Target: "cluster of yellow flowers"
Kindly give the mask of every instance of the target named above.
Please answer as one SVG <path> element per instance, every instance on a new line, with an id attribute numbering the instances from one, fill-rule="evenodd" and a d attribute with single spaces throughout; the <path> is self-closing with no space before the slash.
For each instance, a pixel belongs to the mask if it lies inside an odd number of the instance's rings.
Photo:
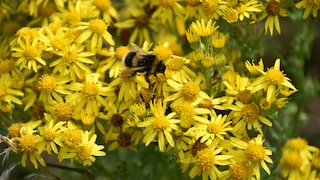
<path id="1" fill-rule="evenodd" d="M 191 178 L 201 175 L 203 179 L 260 179 L 260 167 L 270 175 L 270 170 L 267 163 L 272 163 L 271 155 L 272 151 L 264 145 L 264 130 L 272 125 L 269 115 L 283 108 L 287 102 L 289 96 L 297 91 L 280 68 L 280 59 L 276 60 L 273 67 L 266 68 L 261 59 L 257 64 L 253 61 L 241 61 L 241 53 L 235 48 L 235 44 L 223 26 L 243 25 L 254 26 L 260 21 L 265 21 L 265 33 L 273 34 L 274 28 L 280 33 L 279 16 L 287 16 L 286 9 L 281 6 L 280 0 L 268 0 L 264 2 L 256 0 L 188 0 L 184 1 L 172 0 L 126 0 L 117 2 L 120 8 L 115 8 L 110 0 L 21 0 L 14 2 L 5 0 L 0 3 L 1 36 L 0 49 L 0 111 L 8 118 L 0 122 L 8 127 L 6 136 L 1 135 L 1 142 L 6 142 L 13 151 L 22 154 L 22 165 L 26 166 L 26 161 L 31 161 L 35 168 L 46 165 L 41 153 L 56 154 L 60 162 L 67 158 L 89 167 L 95 162 L 95 156 L 105 156 L 104 146 L 109 151 L 120 150 L 126 147 L 136 152 L 139 145 L 155 145 L 160 152 L 174 151 L 183 171 L 188 171 Z M 120 73 L 126 68 L 121 61 L 131 49 L 127 44 L 135 43 L 143 51 L 154 55 L 166 65 L 165 72 L 136 72 L 131 76 L 124 76 Z M 290 151 L 296 145 L 291 143 L 284 154 L 280 164 L 285 170 L 284 176 L 299 176 L 290 172 L 300 168 L 299 163 L 314 161 L 313 165 L 319 169 L 319 158 L 315 147 Z M 316 18 L 320 5 L 317 1 L 302 0 L 296 4 L 296 8 L 305 8 L 303 19 L 311 15 Z M 310 169 L 301 171 L 311 177 L 318 176 L 318 172 Z M 294 153 L 298 156 L 294 164 L 286 159 Z M 104 145 L 95 144 L 98 138 Z M 240 68 L 235 64 L 242 64 Z"/>

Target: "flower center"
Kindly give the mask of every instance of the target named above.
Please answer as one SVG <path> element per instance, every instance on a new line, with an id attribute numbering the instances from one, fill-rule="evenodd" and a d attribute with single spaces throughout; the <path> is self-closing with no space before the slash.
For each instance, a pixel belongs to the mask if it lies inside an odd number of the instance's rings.
<path id="1" fill-rule="evenodd" d="M 159 0 L 159 1 L 162 7 L 163 6 L 165 8 L 171 8 L 176 2 L 176 0 Z"/>
<path id="2" fill-rule="evenodd" d="M 56 11 L 56 7 L 55 3 L 51 2 L 46 3 L 44 6 L 39 6 L 40 15 L 44 17 L 49 17 L 50 15 Z"/>
<path id="3" fill-rule="evenodd" d="M 13 125 L 12 123 L 8 129 L 8 134 L 9 138 L 17 137 L 21 137 L 20 136 L 21 125 L 18 123 L 13 123 Z"/>
<path id="4" fill-rule="evenodd" d="M 140 15 L 138 15 L 135 20 L 135 25 L 140 28 L 146 27 L 148 24 L 148 17 L 144 14 Z"/>
<path id="5" fill-rule="evenodd" d="M 249 175 L 249 168 L 246 163 L 242 162 L 236 162 L 236 163 L 231 165 L 229 170 L 230 176 L 232 180 L 241 180 L 248 179 Z"/>
<path id="6" fill-rule="evenodd" d="M 58 104 L 55 110 L 55 114 L 56 118 L 60 121 L 68 121 L 70 120 L 72 116 L 73 110 L 71 105 L 67 103 L 62 102 Z"/>
<path id="7" fill-rule="evenodd" d="M 121 46 L 117 48 L 115 52 L 115 58 L 119 61 L 121 61 L 125 55 L 129 52 L 129 49 L 125 46 Z"/>
<path id="8" fill-rule="evenodd" d="M 157 56 L 160 60 L 164 60 L 165 61 L 170 57 L 173 55 L 173 51 L 168 47 L 165 47 L 161 45 L 156 46 L 153 50 L 153 54 Z"/>
<path id="9" fill-rule="evenodd" d="M 5 61 L 0 61 L 0 73 L 7 73 L 11 71 L 13 68 L 14 70 L 15 65 L 15 61 L 13 60 L 3 60 Z"/>
<path id="10" fill-rule="evenodd" d="M 206 148 L 199 151 L 198 152 L 196 158 L 196 163 L 199 168 L 203 171 L 205 171 L 211 169 L 215 164 L 215 155 L 212 150 L 208 149 L 210 148 Z"/>
<path id="11" fill-rule="evenodd" d="M 202 6 L 205 12 L 209 13 L 213 13 L 217 11 L 219 8 L 218 0 L 210 0 L 202 2 Z"/>
<path id="12" fill-rule="evenodd" d="M 120 133 L 120 135 L 118 137 L 117 141 L 119 145 L 119 146 L 124 147 L 126 147 L 130 145 L 131 144 L 130 139 L 131 141 L 131 135 L 127 133 Z"/>
<path id="13" fill-rule="evenodd" d="M 118 127 L 122 125 L 124 121 L 123 117 L 119 114 L 113 114 L 111 118 L 111 121 L 112 125 Z"/>
<path id="14" fill-rule="evenodd" d="M 258 120 L 259 116 L 259 110 L 256 104 L 254 103 L 250 103 L 252 104 L 248 104 L 244 106 L 241 110 L 241 116 L 245 121 L 249 123 L 253 123 L 254 121 Z"/>
<path id="15" fill-rule="evenodd" d="M 100 19 L 97 19 L 90 21 L 90 28 L 91 30 L 99 35 L 102 35 L 105 31 L 106 33 L 107 28 L 107 24 L 102 20 Z"/>
<path id="16" fill-rule="evenodd" d="M 169 125 L 169 123 L 166 117 L 167 116 L 161 115 L 163 116 L 158 116 L 153 118 L 153 127 L 157 130 L 162 130 L 166 129 Z"/>
<path id="17" fill-rule="evenodd" d="M 111 6 L 111 4 L 110 0 L 102 0 L 104 1 L 98 0 L 94 0 L 93 3 L 99 10 L 104 11 L 108 10 Z"/>
<path id="18" fill-rule="evenodd" d="M 283 82 L 284 78 L 284 74 L 280 71 L 275 69 L 269 69 L 266 74 L 266 78 L 267 80 L 270 84 L 279 85 Z"/>
<path id="19" fill-rule="evenodd" d="M 61 49 L 64 45 L 64 39 L 61 37 L 56 37 L 52 39 L 50 43 L 51 46 L 56 49 Z"/>
<path id="20" fill-rule="evenodd" d="M 74 63 L 77 59 L 77 52 L 74 50 L 70 51 L 69 50 L 66 54 L 65 53 L 63 58 L 64 60 L 64 61 L 70 64 Z"/>
<path id="21" fill-rule="evenodd" d="M 56 134 L 52 128 L 48 128 L 46 129 L 45 129 L 42 135 L 43 138 L 47 141 L 53 141 L 56 136 Z"/>
<path id="22" fill-rule="evenodd" d="M 81 130 L 77 129 L 68 129 L 70 130 L 65 131 L 64 136 L 64 141 L 66 145 L 75 147 L 76 146 L 77 146 L 81 143 L 82 139 L 82 135 Z"/>
<path id="23" fill-rule="evenodd" d="M 239 14 L 246 12 L 247 8 L 244 4 L 239 4 L 236 9 L 237 9 L 238 13 L 241 13 Z"/>
<path id="24" fill-rule="evenodd" d="M 86 82 L 83 87 L 82 91 L 81 91 L 86 98 L 89 99 L 93 99 L 97 96 L 99 95 L 99 89 L 97 85 L 95 83 L 91 82 Z"/>
<path id="25" fill-rule="evenodd" d="M 285 151 L 282 156 L 280 162 L 280 166 L 284 168 L 288 168 L 290 170 L 298 170 L 302 166 L 303 160 L 299 153 L 295 151 Z"/>
<path id="26" fill-rule="evenodd" d="M 259 104 L 262 110 L 263 109 L 265 111 L 266 111 L 270 110 L 271 106 L 271 103 L 268 102 L 266 98 L 262 98 L 259 103 Z"/>
<path id="27" fill-rule="evenodd" d="M 193 101 L 197 99 L 200 93 L 200 88 L 196 83 L 192 82 L 189 82 L 185 84 L 182 88 L 182 94 L 185 99 L 189 101 Z"/>
<path id="28" fill-rule="evenodd" d="M 66 16 L 67 24 L 72 25 L 73 25 L 81 21 L 81 14 L 77 12 L 71 12 Z"/>
<path id="29" fill-rule="evenodd" d="M 91 148 L 87 145 L 82 145 L 84 146 L 80 146 L 77 152 L 78 157 L 82 160 L 86 160 L 89 159 L 90 155 L 91 157 Z"/>
<path id="30" fill-rule="evenodd" d="M 254 143 L 249 143 L 248 147 L 246 148 L 245 153 L 248 159 L 253 162 L 256 163 L 262 161 L 264 159 L 265 151 L 264 147 L 258 144 Z"/>
<path id="31" fill-rule="evenodd" d="M 304 150 L 307 146 L 308 144 L 306 140 L 302 138 L 293 138 L 295 139 L 291 139 L 286 143 L 285 147 L 288 148 L 299 151 Z"/>
<path id="32" fill-rule="evenodd" d="M 23 152 L 30 153 L 35 151 L 36 149 L 37 144 L 36 140 L 36 136 L 32 134 L 27 134 L 29 135 L 26 135 L 21 138 L 19 146 L 20 146 Z"/>
<path id="33" fill-rule="evenodd" d="M 37 48 L 32 46 L 29 46 L 25 48 L 24 56 L 25 56 L 27 60 L 34 60 L 37 55 L 38 51 L 38 50 Z"/>
<path id="34" fill-rule="evenodd" d="M 39 85 L 39 90 L 44 93 L 51 93 L 56 86 L 56 79 L 54 75 L 51 75 L 46 74 L 42 75 L 39 81 L 38 87 Z"/>
<path id="35" fill-rule="evenodd" d="M 252 102 L 252 95 L 250 91 L 248 90 L 243 90 L 242 92 L 241 90 L 237 96 L 237 100 L 238 100 L 243 103 L 246 104 L 248 104 Z"/>
<path id="36" fill-rule="evenodd" d="M 277 0 L 272 0 L 268 2 L 267 1 L 266 9 L 267 13 L 272 16 L 278 15 L 280 11 L 280 6 L 279 2 L 275 1 Z"/>
<path id="37" fill-rule="evenodd" d="M 222 128 L 218 123 L 212 122 L 209 124 L 208 124 L 207 128 L 207 132 L 211 134 L 219 134 L 217 133 L 221 132 Z"/>

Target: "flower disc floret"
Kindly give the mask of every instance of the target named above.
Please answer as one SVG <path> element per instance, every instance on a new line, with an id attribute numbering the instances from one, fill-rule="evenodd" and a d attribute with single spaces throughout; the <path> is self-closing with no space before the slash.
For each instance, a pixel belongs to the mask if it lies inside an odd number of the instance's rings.
<path id="1" fill-rule="evenodd" d="M 88 159 L 89 157 L 90 159 L 91 153 L 91 148 L 87 145 L 83 145 L 79 147 L 77 151 L 77 154 L 79 158 L 83 161 Z"/>
<path id="2" fill-rule="evenodd" d="M 18 137 L 20 137 L 20 131 L 22 126 L 20 125 L 22 124 L 17 123 L 13 123 L 13 125 L 12 123 L 8 129 L 8 134 L 9 138 Z"/>
<path id="3" fill-rule="evenodd" d="M 100 19 L 97 19 L 90 21 L 90 29 L 94 32 L 100 35 L 102 35 L 105 31 L 106 33 L 107 28 L 107 24 L 102 20 Z"/>
<path id="4" fill-rule="evenodd" d="M 247 164 L 243 162 L 237 162 L 231 165 L 229 170 L 230 176 L 232 180 L 241 180 L 248 179 L 249 177 L 250 172 L 249 168 Z"/>
<path id="5" fill-rule="evenodd" d="M 46 74 L 44 76 L 43 74 L 39 81 L 38 86 L 38 88 L 41 92 L 46 93 L 51 93 L 56 86 L 56 77 L 54 75 L 50 75 Z"/>
<path id="6" fill-rule="evenodd" d="M 77 129 L 67 129 L 69 130 L 65 131 L 64 136 L 64 142 L 66 145 L 74 147 L 79 145 L 82 141 L 82 134 L 81 130 Z"/>
<path id="7" fill-rule="evenodd" d="M 284 78 L 284 76 L 283 72 L 280 71 L 275 69 L 269 69 L 266 73 L 266 78 L 267 80 L 270 84 L 279 85 L 283 82 Z"/>
<path id="8" fill-rule="evenodd" d="M 167 47 L 160 45 L 156 47 L 153 50 L 153 54 L 157 56 L 160 60 L 166 60 L 173 55 L 173 54 L 172 50 L 168 47 Z"/>
<path id="9" fill-rule="evenodd" d="M 196 161 L 197 166 L 204 171 L 211 169 L 215 164 L 215 155 L 211 149 L 207 148 L 200 150 L 197 152 Z"/>
<path id="10" fill-rule="evenodd" d="M 84 96 L 88 99 L 93 99 L 97 96 L 99 95 L 99 89 L 97 85 L 95 83 L 91 82 L 86 82 L 83 87 L 82 92 Z"/>
<path id="11" fill-rule="evenodd" d="M 125 46 L 121 46 L 117 48 L 115 52 L 115 58 L 119 61 L 121 61 L 129 51 L 129 49 Z"/>
<path id="12" fill-rule="evenodd" d="M 153 125 L 154 129 L 161 130 L 162 130 L 166 129 L 169 125 L 169 123 L 166 117 L 167 116 L 161 115 L 160 116 L 154 117 Z"/>
<path id="13" fill-rule="evenodd" d="M 72 50 L 68 51 L 68 52 L 64 54 L 63 58 L 65 62 L 71 64 L 77 61 L 77 51 L 75 50 Z"/>
<path id="14" fill-rule="evenodd" d="M 280 3 L 275 0 L 270 0 L 272 1 L 267 2 L 266 9 L 267 13 L 270 15 L 274 16 L 279 14 L 280 10 Z"/>
<path id="15" fill-rule="evenodd" d="M 280 162 L 280 167 L 282 167 L 291 170 L 299 170 L 303 163 L 303 160 L 299 153 L 295 151 L 285 151 L 282 156 Z"/>
<path id="16" fill-rule="evenodd" d="M 72 106 L 70 104 L 66 103 L 62 103 L 64 102 L 58 104 L 55 110 L 55 115 L 58 120 L 63 121 L 67 121 L 71 120 L 72 115 L 73 111 Z"/>
<path id="17" fill-rule="evenodd" d="M 196 83 L 192 82 L 189 82 L 185 84 L 182 88 L 182 94 L 185 99 L 189 101 L 193 101 L 196 100 L 200 93 L 200 88 Z"/>
<path id="18" fill-rule="evenodd" d="M 23 136 L 20 141 L 19 146 L 21 147 L 21 151 L 23 152 L 30 153 L 36 150 L 37 144 L 36 140 L 36 136 L 32 134 L 28 134 L 28 135 Z"/>
<path id="19" fill-rule="evenodd" d="M 27 60 L 34 60 L 38 53 L 38 49 L 36 47 L 32 46 L 28 46 L 28 48 L 27 46 L 24 52 L 24 56 L 25 56 Z"/>
<path id="20" fill-rule="evenodd" d="M 245 151 L 246 155 L 247 158 L 252 162 L 257 163 L 263 160 L 264 160 L 265 152 L 265 151 L 264 147 L 259 144 L 254 143 L 250 143 L 246 149 Z"/>
<path id="21" fill-rule="evenodd" d="M 253 123 L 255 121 L 259 119 L 259 111 L 258 106 L 254 103 L 250 103 L 252 104 L 248 104 L 244 106 L 241 110 L 241 116 L 245 121 L 249 123 Z"/>

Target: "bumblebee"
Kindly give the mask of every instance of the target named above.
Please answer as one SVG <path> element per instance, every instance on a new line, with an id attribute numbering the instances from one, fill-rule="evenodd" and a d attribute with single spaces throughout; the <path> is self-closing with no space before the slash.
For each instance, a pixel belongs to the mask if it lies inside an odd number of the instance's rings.
<path id="1" fill-rule="evenodd" d="M 136 48 L 134 50 L 130 50 L 123 58 L 122 60 L 122 64 L 128 68 L 126 69 L 121 72 L 121 76 L 128 77 L 135 75 L 138 72 L 146 72 L 146 76 L 153 74 L 160 73 L 164 73 L 166 67 L 163 61 L 156 56 L 156 55 L 148 53 L 140 49 Z"/>

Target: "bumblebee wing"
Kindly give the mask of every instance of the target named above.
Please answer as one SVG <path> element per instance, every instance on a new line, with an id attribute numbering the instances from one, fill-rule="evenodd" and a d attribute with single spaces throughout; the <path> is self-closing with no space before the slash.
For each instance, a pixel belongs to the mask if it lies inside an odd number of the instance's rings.
<path id="1" fill-rule="evenodd" d="M 146 67 L 135 67 L 131 68 L 128 68 L 122 71 L 120 75 L 120 77 L 131 77 L 132 76 L 138 71 L 145 68 Z"/>

